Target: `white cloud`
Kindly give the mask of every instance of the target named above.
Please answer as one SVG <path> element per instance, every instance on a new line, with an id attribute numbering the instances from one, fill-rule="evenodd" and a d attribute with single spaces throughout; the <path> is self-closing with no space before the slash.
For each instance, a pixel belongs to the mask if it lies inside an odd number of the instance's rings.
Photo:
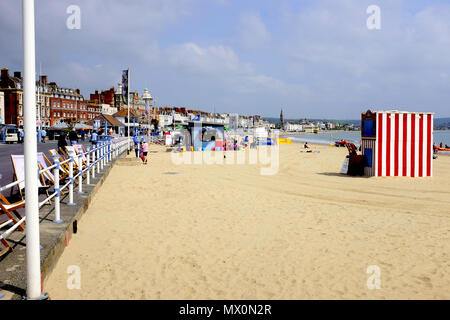
<path id="1" fill-rule="evenodd" d="M 241 16 L 238 28 L 239 30 L 241 45 L 245 48 L 258 48 L 263 46 L 267 44 L 270 40 L 271 36 L 260 16 L 258 13 L 248 13 Z"/>

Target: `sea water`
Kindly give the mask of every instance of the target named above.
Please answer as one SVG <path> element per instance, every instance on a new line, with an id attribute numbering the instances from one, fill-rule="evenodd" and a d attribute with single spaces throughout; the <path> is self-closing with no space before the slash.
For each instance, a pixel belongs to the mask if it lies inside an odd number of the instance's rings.
<path id="1" fill-rule="evenodd" d="M 313 144 L 322 144 L 326 145 L 333 144 L 337 141 L 345 140 L 354 143 L 356 146 L 360 146 L 361 135 L 360 131 L 338 132 L 329 131 L 329 132 L 314 134 L 310 134 L 292 135 L 286 134 L 285 138 L 289 138 L 296 142 L 307 142 Z M 439 146 L 442 141 L 444 147 L 446 144 L 450 146 L 450 131 L 434 131 L 434 143 Z"/>

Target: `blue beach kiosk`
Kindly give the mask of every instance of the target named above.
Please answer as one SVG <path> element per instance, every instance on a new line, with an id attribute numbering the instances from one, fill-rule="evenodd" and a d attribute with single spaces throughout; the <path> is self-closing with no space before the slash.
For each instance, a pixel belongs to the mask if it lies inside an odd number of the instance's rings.
<path id="1" fill-rule="evenodd" d="M 187 128 L 190 133 L 192 140 L 192 145 L 195 151 L 202 151 L 221 150 L 224 146 L 224 126 L 225 125 L 211 122 L 189 121 L 188 124 L 188 128 Z"/>

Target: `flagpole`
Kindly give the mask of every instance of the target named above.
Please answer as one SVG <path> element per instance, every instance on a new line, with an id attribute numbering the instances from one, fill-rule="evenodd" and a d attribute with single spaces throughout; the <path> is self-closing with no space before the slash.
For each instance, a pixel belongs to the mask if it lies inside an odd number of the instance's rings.
<path id="1" fill-rule="evenodd" d="M 39 71 L 38 90 L 38 103 L 37 101 L 38 107 L 38 134 L 37 132 L 38 138 L 38 143 L 41 143 L 42 141 L 41 130 L 42 132 L 41 117 L 41 107 L 42 109 L 40 92 L 41 82 L 41 63 L 40 61 Z"/>
<path id="2" fill-rule="evenodd" d="M 127 87 L 127 101 L 128 119 L 128 150 L 130 150 L 130 94 L 129 96 L 130 90 L 130 70 L 128 67 L 128 73 L 127 78 L 128 82 Z"/>
<path id="3" fill-rule="evenodd" d="M 24 63 L 23 93 L 24 99 L 24 122 L 25 134 L 24 139 L 25 177 L 26 185 L 25 183 L 26 203 L 25 209 L 26 219 L 26 248 L 27 288 L 27 299 L 32 300 L 45 299 L 46 295 L 41 293 L 40 249 L 39 216 L 38 180 L 36 122 L 36 87 L 35 78 L 36 74 L 35 57 L 35 31 L 34 8 L 34 0 L 22 0 L 23 20 L 23 41 Z"/>

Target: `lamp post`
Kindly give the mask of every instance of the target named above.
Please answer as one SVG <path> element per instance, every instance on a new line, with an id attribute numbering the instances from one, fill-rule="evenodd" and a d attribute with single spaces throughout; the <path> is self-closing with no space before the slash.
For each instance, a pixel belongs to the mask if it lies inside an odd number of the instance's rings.
<path id="1" fill-rule="evenodd" d="M 23 45 L 24 61 L 24 129 L 26 127 L 24 140 L 25 168 L 25 181 L 26 203 L 25 210 L 27 227 L 26 228 L 26 257 L 27 279 L 27 298 L 31 300 L 45 299 L 48 295 L 41 293 L 40 251 L 39 214 L 38 181 L 36 121 L 36 87 L 35 78 L 36 74 L 35 65 L 35 37 L 34 0 L 22 0 Z"/>
<path id="2" fill-rule="evenodd" d="M 146 113 L 148 120 L 149 118 L 149 108 L 150 108 L 152 104 L 151 102 L 153 99 L 151 95 L 148 90 L 149 89 L 144 89 L 144 93 L 143 93 L 142 98 L 145 102 L 146 104 Z M 148 131 L 150 128 L 150 121 L 148 121 Z"/>

